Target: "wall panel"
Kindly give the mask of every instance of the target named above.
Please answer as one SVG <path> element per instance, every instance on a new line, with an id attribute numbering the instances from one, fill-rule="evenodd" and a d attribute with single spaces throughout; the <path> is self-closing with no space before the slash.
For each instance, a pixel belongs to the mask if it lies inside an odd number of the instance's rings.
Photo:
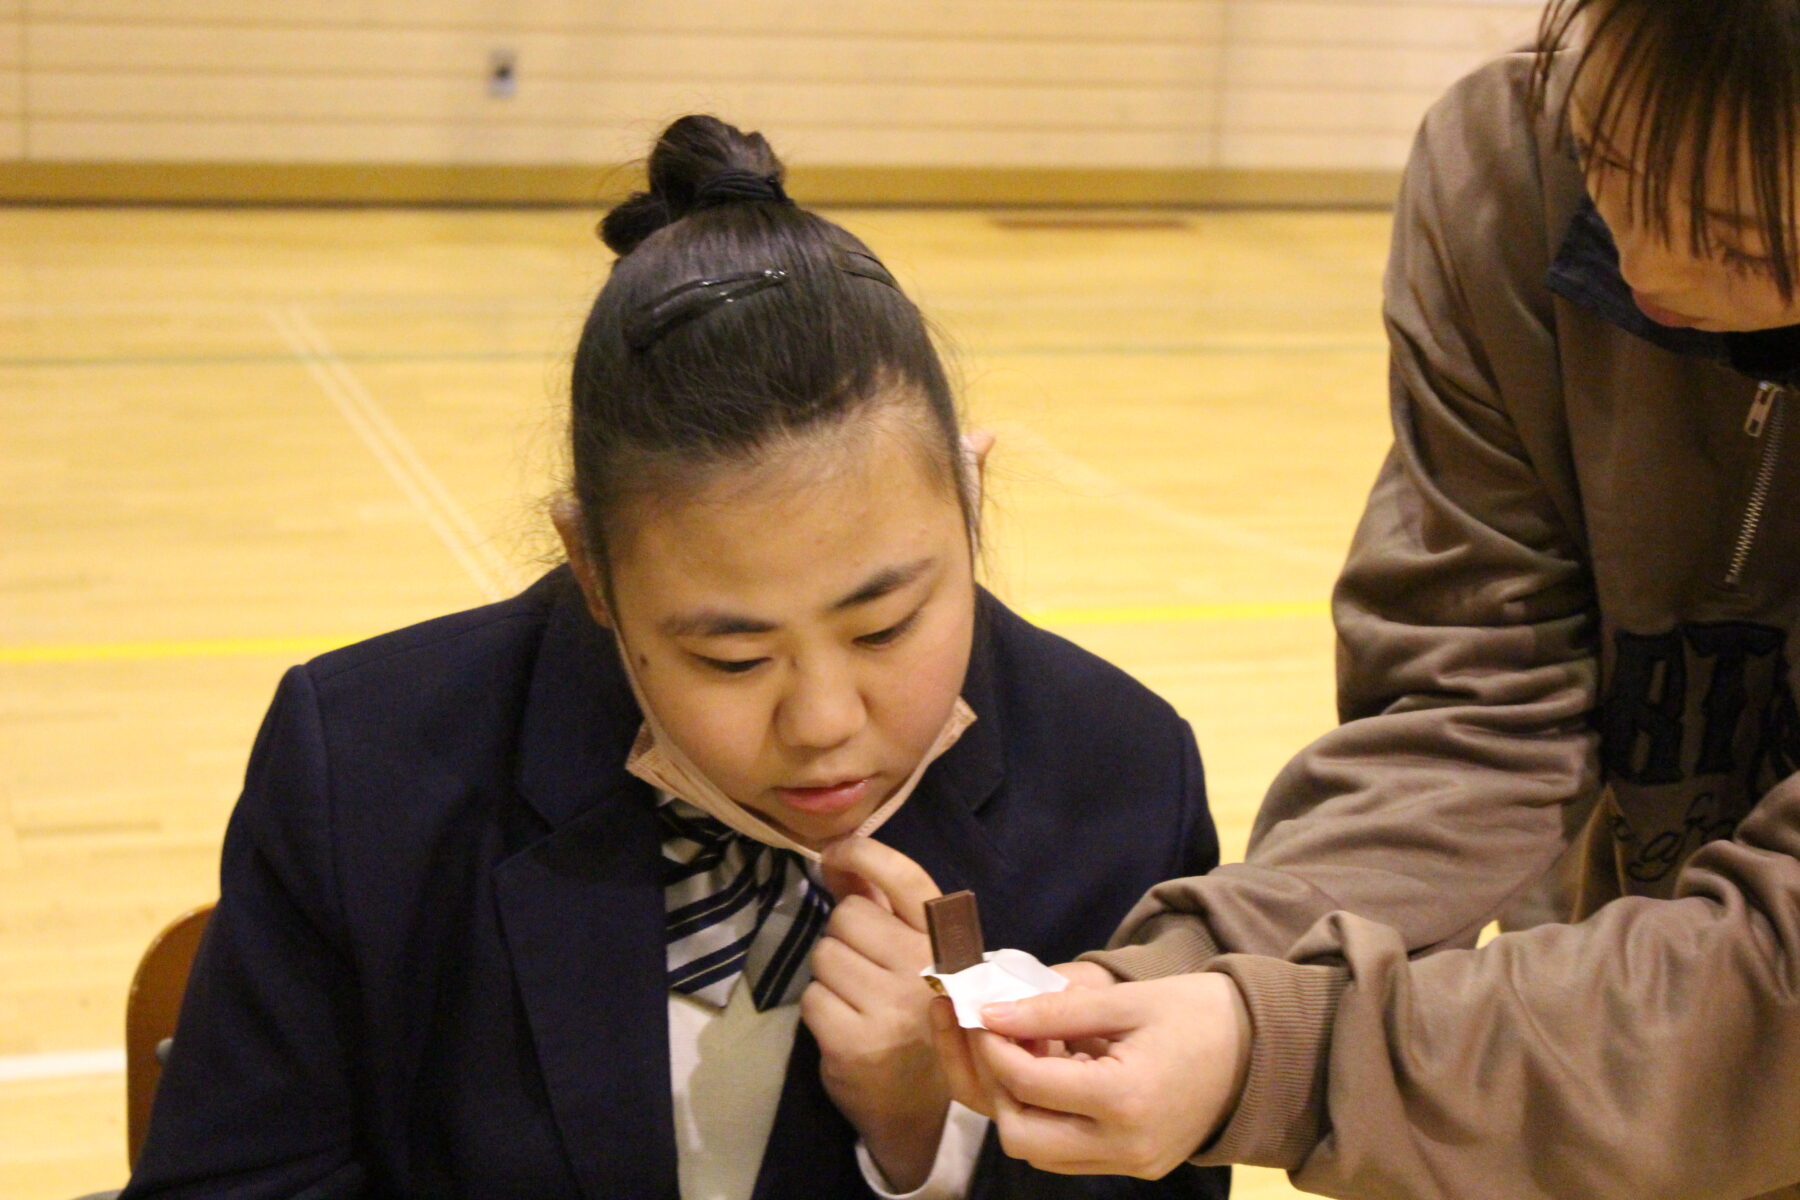
<path id="1" fill-rule="evenodd" d="M 442 0 L 311 0 L 303 7 L 254 0 L 33 0 L 33 15 L 47 21 L 100 21 L 197 26 L 317 27 L 322 25 L 618 34 L 631 31 L 764 32 L 774 27 L 821 37 L 862 33 L 901 38 L 927 36 L 941 40 L 997 38 L 1063 39 L 1087 43 L 1128 40 L 1157 41 L 1218 38 L 1222 0 L 910 0 L 759 0 L 611 0 L 607 4 L 586 0 Z"/>
<path id="2" fill-rule="evenodd" d="M 1147 84 L 1210 89 L 1219 55 L 1217 45 L 1126 43 L 1096 45 L 1002 39 L 980 42 L 864 37 L 836 38 L 822 51 L 819 39 L 779 33 L 764 35 L 645 33 L 613 36 L 539 33 L 500 39 L 480 33 L 426 29 L 333 29 L 147 26 L 75 24 L 33 27 L 33 68 L 61 72 L 155 72 L 290 77 L 440 77 L 482 83 L 492 50 L 503 47 L 516 52 L 521 92 L 542 80 L 630 79 L 642 82 L 717 78 L 789 82 L 903 82 L 1064 84 Z"/>
<path id="3" fill-rule="evenodd" d="M 0 0 L 0 93 L 0 157 L 56 163 L 175 163 L 603 167 L 640 156 L 660 124 L 683 111 L 711 110 L 765 131 L 793 162 L 823 168 L 1067 171 L 1394 172 L 1430 100 L 1475 63 L 1530 36 L 1539 0 L 954 0 L 610 0 L 313 0 L 301 6 L 230 0 Z M 487 76 L 496 50 L 516 56 L 516 88 L 510 99 L 490 96 Z"/>
<path id="4" fill-rule="evenodd" d="M 1395 48 L 1431 48 L 1482 53 L 1527 41 L 1535 29 L 1541 5 L 1534 0 L 1523 3 L 1511 0 L 1499 3 L 1413 2 L 1402 0 L 1240 0 L 1229 7 L 1229 36 L 1242 45 L 1272 43 L 1354 46 L 1378 53 Z"/>
<path id="5" fill-rule="evenodd" d="M 114 161 L 134 159 L 168 163 L 272 161 L 329 164 L 351 161 L 369 163 L 594 164 L 598 176 L 611 164 L 642 156 L 655 129 L 646 126 L 588 125 L 572 127 L 371 122 L 285 124 L 278 130 L 262 122 L 193 122 L 36 119 L 31 125 L 34 156 L 55 161 Z M 1077 162 L 1096 169 L 1118 168 L 1181 169 L 1213 158 L 1211 131 L 1186 133 L 1054 131 L 987 129 L 956 133 L 920 128 L 856 127 L 835 121 L 787 129 L 780 141 L 790 161 L 907 168 L 928 160 L 945 168 L 1037 167 L 1046 162 Z"/>
<path id="6" fill-rule="evenodd" d="M 1349 90 L 1303 86 L 1246 86 L 1233 89 L 1222 98 L 1221 130 L 1230 134 L 1305 134 L 1367 133 L 1410 136 L 1422 112 L 1437 98 L 1440 89 Z"/>
<path id="7" fill-rule="evenodd" d="M 442 78 L 336 79 L 119 73 L 38 73 L 33 80 L 34 114 L 44 120 L 94 117 L 197 121 L 386 122 L 396 120 L 450 124 L 579 126 L 597 121 L 652 124 L 698 107 L 718 110 L 747 125 L 793 127 L 817 123 L 824 117 L 852 126 L 889 125 L 945 130 L 992 128 L 1143 131 L 1211 129 L 1213 94 L 1163 88 L 1032 86 L 1009 87 L 872 83 L 608 82 L 545 81 L 523 91 L 515 101 L 497 106 L 477 85 Z"/>
<path id="8" fill-rule="evenodd" d="M 23 158 L 26 152 L 25 129 L 24 28 L 22 0 L 0 0 L 0 161 Z"/>

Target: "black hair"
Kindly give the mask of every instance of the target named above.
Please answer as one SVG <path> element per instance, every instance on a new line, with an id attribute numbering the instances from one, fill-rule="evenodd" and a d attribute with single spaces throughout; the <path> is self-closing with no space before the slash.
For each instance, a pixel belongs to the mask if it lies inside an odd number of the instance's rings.
<path id="1" fill-rule="evenodd" d="M 607 525 L 625 499 L 696 487 L 719 465 L 748 463 L 797 437 L 867 416 L 897 399 L 915 405 L 923 450 L 968 517 L 970 503 L 953 392 L 922 315 L 863 244 L 839 226 L 791 203 L 783 190 L 784 169 L 761 134 L 745 133 L 710 115 L 679 118 L 662 134 L 648 160 L 648 187 L 609 211 L 599 228 L 604 242 L 620 255 L 590 311 L 574 357 L 571 388 L 572 476 L 589 550 L 608 575 Z"/>
<path id="2" fill-rule="evenodd" d="M 1771 262 L 1770 274 L 1786 301 L 1796 292 L 1795 143 L 1800 131 L 1800 0 L 1550 0 L 1539 29 L 1534 93 L 1540 104 L 1547 94 L 1553 55 L 1565 46 L 1573 25 L 1582 20 L 1588 35 L 1579 49 L 1569 85 L 1595 66 L 1597 49 L 1613 68 L 1594 94 L 1595 110 L 1585 114 L 1600 137 L 1628 158 L 1633 174 L 1628 199 L 1632 215 L 1668 241 L 1674 203 L 1684 203 L 1690 218 L 1689 251 L 1702 256 L 1714 250 L 1712 204 L 1721 201 L 1736 207 L 1748 199 Z M 1729 165 L 1724 195 L 1709 194 L 1708 163 L 1715 152 L 1723 152 Z"/>

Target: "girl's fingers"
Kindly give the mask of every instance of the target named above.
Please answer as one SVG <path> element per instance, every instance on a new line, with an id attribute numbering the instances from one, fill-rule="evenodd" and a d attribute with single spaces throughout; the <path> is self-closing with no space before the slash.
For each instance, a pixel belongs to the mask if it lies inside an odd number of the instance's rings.
<path id="1" fill-rule="evenodd" d="M 1100 1131 L 1090 1118 L 1030 1107 L 1009 1100 L 1002 1102 L 993 1120 L 1004 1151 L 1010 1156 L 1023 1160 L 1038 1168 L 1065 1174 L 1114 1174 L 1118 1169 L 1102 1160 L 1105 1152 Z"/>
<path id="2" fill-rule="evenodd" d="M 996 1090 L 1021 1106 L 1089 1119 L 1110 1112 L 1118 1083 L 1118 1063 L 1109 1059 L 1081 1059 L 1052 1056 L 1039 1057 L 1003 1038 L 991 1037 L 979 1041 L 973 1051 L 978 1076 L 984 1072 Z"/>
<path id="3" fill-rule="evenodd" d="M 1091 988 L 1101 988 L 1110 987 L 1119 982 L 1111 972 L 1097 963 L 1078 961 L 1054 965 L 1053 969 L 1069 980 L 1072 986 Z"/>
<path id="4" fill-rule="evenodd" d="M 824 884 L 837 904 L 842 905 L 854 897 L 863 899 L 886 912 L 892 912 L 892 907 L 886 896 L 870 880 L 833 860 L 831 848 L 827 847 L 821 861 L 821 872 Z"/>
<path id="5" fill-rule="evenodd" d="M 855 1036 L 860 1024 L 857 1012 L 829 987 L 816 979 L 803 990 L 800 1002 L 801 1019 L 821 1045 L 832 1045 Z"/>
<path id="6" fill-rule="evenodd" d="M 1142 1016 L 1133 985 L 1122 984 L 1103 988 L 1075 987 L 1014 1002 L 985 1005 L 982 1010 L 983 1024 L 995 1033 L 1017 1040 L 1057 1040 L 1071 1042 L 1094 1038 L 1113 1039 L 1135 1028 Z"/>
<path id="7" fill-rule="evenodd" d="M 820 938 L 812 952 L 811 965 L 814 978 L 828 987 L 858 1012 L 864 1013 L 909 998 L 922 1002 L 929 994 L 929 985 L 921 978 L 900 977 L 869 959 L 853 947 L 829 935 Z"/>
<path id="8" fill-rule="evenodd" d="M 994 1107 L 991 1099 L 982 1088 L 971 1054 L 967 1032 L 958 1025 L 951 1001 L 946 997 L 939 996 L 932 999 L 929 1013 L 934 1045 L 939 1063 L 953 1098 L 964 1106 L 991 1118 L 994 1114 Z"/>
<path id="9" fill-rule="evenodd" d="M 929 939 L 890 913 L 879 909 L 860 897 L 852 897 L 839 904 L 828 921 L 827 932 L 887 969 L 901 974 L 914 975 L 932 963 Z"/>
<path id="10" fill-rule="evenodd" d="M 928 872 L 916 862 L 891 847 L 867 837 L 852 837 L 832 844 L 824 850 L 822 865 L 827 885 L 836 895 L 839 885 L 847 888 L 846 894 L 866 894 L 871 887 L 887 902 L 887 907 L 915 930 L 922 932 L 926 929 L 923 906 L 925 901 L 937 897 L 940 891 Z"/>

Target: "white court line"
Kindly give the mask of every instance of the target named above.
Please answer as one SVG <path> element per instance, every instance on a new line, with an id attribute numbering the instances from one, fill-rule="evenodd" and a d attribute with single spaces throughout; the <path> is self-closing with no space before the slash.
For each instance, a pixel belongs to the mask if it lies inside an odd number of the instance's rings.
<path id="1" fill-rule="evenodd" d="M 1002 453 L 1009 443 L 1025 447 L 1028 452 L 1049 460 L 1061 481 L 1094 498 L 1114 502 L 1145 518 L 1170 527 L 1294 563 L 1315 566 L 1341 567 L 1344 556 L 1295 545 L 1228 521 L 1190 513 L 1122 483 L 1079 458 L 1060 449 L 1028 426 L 1018 422 L 999 422 L 984 426 L 996 434 Z"/>
<path id="2" fill-rule="evenodd" d="M 307 304 L 314 309 L 344 312 L 491 314 L 584 318 L 591 295 L 560 304 L 537 296 L 490 298 L 430 297 L 378 294 L 309 298 Z M 0 300 L 0 320 L 21 320 L 93 317 L 149 316 L 168 317 L 240 316 L 246 312 L 242 302 L 221 300 Z"/>
<path id="3" fill-rule="evenodd" d="M 126 1068 L 126 1055 L 122 1049 L 100 1049 L 83 1051 L 53 1052 L 0 1057 L 0 1084 L 94 1076 L 123 1074 Z"/>
<path id="4" fill-rule="evenodd" d="M 340 358 L 325 337 L 297 305 L 264 311 L 266 317 L 394 480 L 409 497 L 489 602 L 501 599 L 515 590 L 511 569 L 387 415 L 361 381 Z"/>

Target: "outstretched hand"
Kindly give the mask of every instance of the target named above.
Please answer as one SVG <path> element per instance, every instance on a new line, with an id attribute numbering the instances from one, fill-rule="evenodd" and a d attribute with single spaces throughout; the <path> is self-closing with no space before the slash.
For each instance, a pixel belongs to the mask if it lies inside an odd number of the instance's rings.
<path id="1" fill-rule="evenodd" d="M 1068 1174 L 1118 1174 L 1158 1179 L 1192 1156 L 1224 1126 L 1239 1099 L 1249 1062 L 1250 1020 L 1241 993 L 1229 975 L 1209 972 L 1096 988 L 1080 984 L 1062 992 L 983 1008 L 986 1030 L 960 1030 L 946 1003 L 933 1007 L 932 1022 L 939 1056 L 955 1099 L 993 1118 L 1006 1153 L 1042 1169 Z"/>
<path id="2" fill-rule="evenodd" d="M 894 1191 L 909 1192 L 925 1180 L 934 1161 L 950 1099 L 948 1085 L 933 1053 L 929 1015 L 931 991 L 919 972 L 932 963 L 923 905 L 940 891 L 926 870 L 895 849 L 867 838 L 850 838 L 826 848 L 822 864 L 825 883 L 837 902 L 825 931 L 812 952 L 813 981 L 801 996 L 801 1017 L 820 1045 L 822 1080 L 831 1099 L 856 1128 Z"/>

